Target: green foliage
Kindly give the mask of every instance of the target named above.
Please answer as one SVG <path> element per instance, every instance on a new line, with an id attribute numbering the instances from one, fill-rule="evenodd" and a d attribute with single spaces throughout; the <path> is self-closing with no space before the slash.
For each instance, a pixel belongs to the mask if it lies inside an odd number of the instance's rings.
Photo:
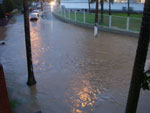
<path id="1" fill-rule="evenodd" d="M 149 71 L 147 71 L 143 73 L 143 77 L 141 85 L 141 88 L 144 90 L 150 90 L 150 78 L 149 73 L 150 75 Z"/>
<path id="2" fill-rule="evenodd" d="M 22 7 L 23 1 L 21 0 L 13 0 L 14 5 L 15 3 L 16 8 L 21 9 Z"/>
<path id="3" fill-rule="evenodd" d="M 12 11 L 14 11 L 12 10 L 16 8 L 21 9 L 22 7 L 22 0 L 3 0 L 3 4 L 0 4 L 0 18 L 4 18 L 5 17 L 5 13 L 8 12 L 8 13 Z"/>
<path id="4" fill-rule="evenodd" d="M 5 10 L 3 5 L 1 3 L 0 5 L 0 19 L 5 17 Z"/>
<path id="5" fill-rule="evenodd" d="M 13 1 L 11 0 L 4 0 L 3 3 L 3 4 L 5 8 L 6 13 L 7 12 L 11 12 L 15 7 L 15 5 Z"/>

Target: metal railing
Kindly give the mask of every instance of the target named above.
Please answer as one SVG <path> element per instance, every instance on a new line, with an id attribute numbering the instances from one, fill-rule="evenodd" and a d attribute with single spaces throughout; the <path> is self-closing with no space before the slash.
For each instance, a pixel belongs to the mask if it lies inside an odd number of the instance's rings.
<path id="1" fill-rule="evenodd" d="M 106 28 L 118 30 L 123 31 L 131 32 L 135 33 L 139 33 L 142 19 L 141 18 L 125 17 L 121 16 L 107 15 L 104 14 L 103 17 L 103 23 L 102 25 L 99 21 L 99 26 L 105 27 Z M 78 22 L 85 24 L 94 25 L 95 18 L 95 14 L 94 13 L 90 13 L 82 11 L 78 11 L 66 9 L 63 9 L 54 7 L 54 12 L 55 14 L 64 18 L 67 19 Z M 101 15 L 99 13 L 99 19 Z"/>

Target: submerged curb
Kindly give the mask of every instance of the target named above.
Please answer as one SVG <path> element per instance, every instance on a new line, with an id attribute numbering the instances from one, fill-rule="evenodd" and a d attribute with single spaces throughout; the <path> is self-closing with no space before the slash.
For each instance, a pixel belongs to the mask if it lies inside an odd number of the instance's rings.
<path id="1" fill-rule="evenodd" d="M 132 32 L 118 29 L 111 29 L 107 27 L 101 26 L 97 27 L 100 28 L 98 29 L 102 31 L 114 33 L 121 34 L 134 37 L 139 37 L 139 33 Z M 60 20 L 67 23 L 73 24 L 78 26 L 87 28 L 92 29 L 94 29 L 94 25 L 92 24 L 82 23 L 78 21 L 74 21 L 67 18 L 65 18 L 56 14 L 53 12 L 52 13 L 53 15 Z"/>

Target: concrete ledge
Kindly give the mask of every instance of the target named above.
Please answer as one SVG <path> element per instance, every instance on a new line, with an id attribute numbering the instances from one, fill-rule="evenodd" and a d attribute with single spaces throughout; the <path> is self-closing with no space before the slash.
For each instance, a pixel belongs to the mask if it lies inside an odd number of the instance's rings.
<path id="1" fill-rule="evenodd" d="M 131 32 L 123 30 L 117 29 L 113 29 L 115 28 L 109 29 L 108 27 L 100 26 L 99 25 L 99 30 L 103 31 L 108 32 L 114 33 L 121 34 L 134 37 L 139 37 L 139 33 Z M 53 15 L 60 20 L 64 22 L 72 24 L 83 27 L 91 29 L 94 29 L 94 25 L 92 24 L 83 23 L 76 21 L 71 20 L 58 15 L 53 12 Z"/>

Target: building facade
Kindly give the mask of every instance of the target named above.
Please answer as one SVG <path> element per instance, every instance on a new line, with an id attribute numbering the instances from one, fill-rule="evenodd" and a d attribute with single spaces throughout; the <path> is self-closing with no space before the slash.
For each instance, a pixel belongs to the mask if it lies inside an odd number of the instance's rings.
<path id="1" fill-rule="evenodd" d="M 146 1 L 144 0 L 130 0 L 131 3 L 144 3 Z M 126 2 L 127 2 L 127 0 L 114 0 L 114 2 L 123 2 L 121 3 Z"/>
<path id="2" fill-rule="evenodd" d="M 89 1 L 87 0 L 61 0 L 61 2 L 70 2 L 74 3 L 72 2 L 77 3 L 77 2 L 84 3 Z M 144 0 L 130 0 L 131 3 L 144 3 L 146 1 Z M 120 2 L 123 3 L 128 1 L 126 0 L 114 0 L 114 2 Z"/>
<path id="3" fill-rule="evenodd" d="M 88 1 L 89 0 L 61 0 L 61 4 L 60 5 L 67 9 L 87 9 L 89 8 Z M 128 6 L 127 1 L 128 0 L 114 0 L 114 3 L 112 4 L 111 5 L 112 10 L 115 11 L 121 11 L 125 8 L 127 9 Z M 144 0 L 130 0 L 130 9 L 131 7 L 133 11 L 139 12 L 143 12 L 144 4 L 142 4 L 146 1 Z M 108 2 L 105 2 L 104 4 L 104 8 L 105 10 L 109 10 L 109 6 Z M 89 6 L 91 6 L 91 9 L 95 9 L 95 5 L 96 7 L 95 3 L 93 3 Z M 101 8 L 100 4 L 99 3 L 99 8 Z"/>

